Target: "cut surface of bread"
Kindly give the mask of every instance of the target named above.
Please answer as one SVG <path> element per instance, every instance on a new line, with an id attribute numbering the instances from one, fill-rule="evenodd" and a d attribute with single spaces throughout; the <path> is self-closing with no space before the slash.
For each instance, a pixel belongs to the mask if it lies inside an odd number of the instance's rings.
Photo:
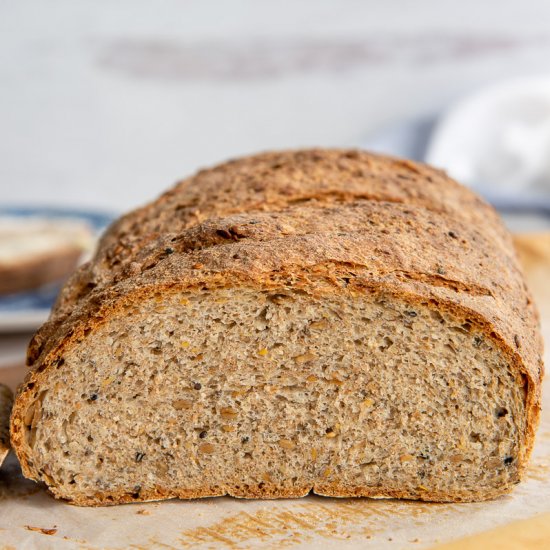
<path id="1" fill-rule="evenodd" d="M 522 462 L 521 437 L 527 421 L 520 383 L 494 344 L 469 322 L 419 304 L 414 306 L 377 293 L 310 297 L 290 290 L 281 293 L 239 289 L 165 294 L 141 304 L 128 325 L 128 312 L 121 312 L 90 336 L 86 348 L 66 353 L 64 367 L 54 371 L 28 411 L 31 429 L 28 442 L 33 449 L 33 467 L 52 483 L 54 494 L 69 499 L 75 492 L 84 504 L 98 497 L 105 501 L 225 495 L 265 497 L 303 496 L 313 489 L 317 494 L 340 496 L 354 495 L 463 500 L 496 495 L 519 480 L 518 462 Z"/>
<path id="2" fill-rule="evenodd" d="M 10 389 L 4 385 L 0 383 L 0 466 L 1 466 L 9 451 L 10 447 L 9 424 L 10 415 L 13 401 L 13 395 Z"/>
<path id="3" fill-rule="evenodd" d="M 65 288 L 49 321 L 36 335 L 29 349 L 30 374 L 19 390 L 12 418 L 12 441 L 26 476 L 43 481 L 55 496 L 83 506 L 179 497 L 190 498 L 230 494 L 239 497 L 298 497 L 313 491 L 319 495 L 393 497 L 440 501 L 484 500 L 506 493 L 521 479 L 532 447 L 540 407 L 541 347 L 536 314 L 508 235 L 491 209 L 474 195 L 430 168 L 358 152 L 312 151 L 265 155 L 233 162 L 184 182 L 153 204 L 122 219 L 107 234 L 93 262 L 81 268 Z M 206 218 L 173 204 L 187 204 L 209 177 L 218 182 L 216 201 L 208 203 L 208 189 L 192 204 L 217 205 Z M 278 173 L 262 199 L 245 205 L 222 200 L 224 184 L 241 198 Z M 313 192 L 329 185 L 343 189 L 348 181 L 348 194 Z M 346 169 L 338 180 L 339 162 L 350 162 L 362 175 Z M 126 227 L 132 218 L 140 230 Z"/>

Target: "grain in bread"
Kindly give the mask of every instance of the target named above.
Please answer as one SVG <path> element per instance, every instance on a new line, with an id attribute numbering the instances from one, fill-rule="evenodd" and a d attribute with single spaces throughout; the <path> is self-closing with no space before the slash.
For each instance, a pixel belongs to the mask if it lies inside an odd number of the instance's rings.
<path id="1" fill-rule="evenodd" d="M 474 194 L 429 167 L 360 152 L 315 150 L 261 155 L 225 164 L 184 181 L 152 204 L 124 217 L 108 231 L 94 261 L 80 269 L 64 290 L 48 323 L 37 333 L 29 349 L 30 374 L 19 391 L 12 420 L 12 440 L 26 476 L 44 481 L 55 496 L 86 505 L 228 494 L 243 497 L 297 497 L 313 491 L 320 495 L 394 497 L 442 501 L 484 500 L 506 493 L 521 479 L 533 442 L 540 404 L 541 346 L 536 314 L 509 237 L 494 211 Z"/>

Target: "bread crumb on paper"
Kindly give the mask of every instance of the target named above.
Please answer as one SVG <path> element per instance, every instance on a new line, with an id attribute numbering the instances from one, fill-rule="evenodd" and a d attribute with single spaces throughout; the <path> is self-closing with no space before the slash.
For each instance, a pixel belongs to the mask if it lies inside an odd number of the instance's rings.
<path id="1" fill-rule="evenodd" d="M 25 525 L 24 528 L 30 531 L 39 532 L 45 535 L 55 535 L 58 530 L 56 525 L 52 528 L 45 528 L 27 525 Z"/>

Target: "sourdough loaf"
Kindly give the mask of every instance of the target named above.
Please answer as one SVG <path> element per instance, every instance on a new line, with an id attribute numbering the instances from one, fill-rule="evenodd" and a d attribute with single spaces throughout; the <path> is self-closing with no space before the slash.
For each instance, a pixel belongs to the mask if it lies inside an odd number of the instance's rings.
<path id="1" fill-rule="evenodd" d="M 0 466 L 1 466 L 9 451 L 10 447 L 9 426 L 9 422 L 13 399 L 13 395 L 11 391 L 7 386 L 0 384 Z"/>
<path id="2" fill-rule="evenodd" d="M 154 202 L 123 217 L 108 230 L 93 261 L 81 267 L 64 288 L 48 322 L 36 334 L 28 350 L 29 374 L 18 392 L 11 423 L 12 442 L 26 476 L 44 482 L 55 496 L 83 505 L 223 495 L 246 497 L 298 497 L 313 491 L 319 495 L 393 497 L 440 501 L 478 501 L 507 493 L 522 478 L 533 443 L 539 410 L 542 367 L 537 315 L 508 235 L 494 210 L 473 193 L 428 166 L 356 151 L 309 150 L 263 154 L 226 163 L 183 181 Z"/>

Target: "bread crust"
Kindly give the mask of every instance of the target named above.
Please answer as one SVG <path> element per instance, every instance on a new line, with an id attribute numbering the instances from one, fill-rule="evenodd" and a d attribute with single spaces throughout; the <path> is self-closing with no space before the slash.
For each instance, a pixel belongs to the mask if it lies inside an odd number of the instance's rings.
<path id="1" fill-rule="evenodd" d="M 31 369 L 18 393 L 11 423 L 12 442 L 27 477 L 38 479 L 22 434 L 25 411 L 52 368 L 63 368 L 62 355 L 113 316 L 123 314 L 154 294 L 202 288 L 298 289 L 311 295 L 381 293 L 406 302 L 446 311 L 477 326 L 497 346 L 512 365 L 525 389 L 527 424 L 518 461 L 519 474 L 524 470 L 532 447 L 540 409 L 540 384 L 543 373 L 542 343 L 538 327 L 538 317 L 509 236 L 493 209 L 470 191 L 453 182 L 442 173 L 422 165 L 360 152 L 315 150 L 298 152 L 270 153 L 227 163 L 184 181 L 150 205 L 126 216 L 109 229 L 93 262 L 80 269 L 67 286 L 49 320 L 36 335 L 29 348 L 28 360 Z M 232 494 L 245 498 L 300 496 L 310 491 L 333 496 L 366 496 L 444 501 L 486 500 L 508 491 L 510 486 L 476 494 L 411 493 L 344 487 L 333 484 L 300 489 L 216 489 L 216 494 Z M 96 505 L 177 497 L 184 498 L 214 496 L 210 487 L 170 492 L 161 489 L 132 498 L 116 493 L 73 499 L 75 504 Z"/>
<path id="2" fill-rule="evenodd" d="M 260 489 L 256 486 L 244 487 L 229 485 L 221 487 L 211 487 L 205 486 L 194 489 L 183 489 L 171 491 L 158 488 L 148 491 L 141 491 L 139 496 L 133 496 L 123 491 L 118 491 L 98 493 L 93 498 L 76 498 L 69 503 L 79 506 L 105 506 L 128 503 L 147 502 L 171 499 L 194 499 L 227 496 L 245 499 L 265 499 L 302 498 L 311 493 L 321 496 L 340 498 L 361 497 L 380 499 L 398 499 L 419 500 L 427 502 L 477 502 L 497 498 L 506 492 L 497 490 L 475 494 L 471 492 L 455 493 L 424 491 L 409 492 L 391 489 L 383 492 L 375 488 L 342 486 L 333 484 L 320 484 L 313 487 L 308 486 L 288 488 L 282 488 L 275 485 L 266 485 Z M 50 488 L 51 493 L 56 497 L 55 489 Z"/>

